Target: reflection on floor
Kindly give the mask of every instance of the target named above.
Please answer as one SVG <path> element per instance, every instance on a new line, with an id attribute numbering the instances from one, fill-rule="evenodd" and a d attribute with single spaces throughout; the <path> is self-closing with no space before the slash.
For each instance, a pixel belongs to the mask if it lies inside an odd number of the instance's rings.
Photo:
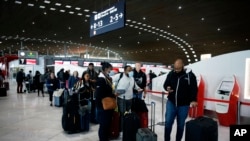
<path id="1" fill-rule="evenodd" d="M 33 93 L 25 94 L 27 93 L 20 94 L 16 94 L 16 86 L 15 82 L 10 82 L 11 90 L 8 91 L 8 97 L 0 97 L 0 141 L 60 141 L 98 141 L 98 136 L 97 132 L 98 128 L 98 125 L 91 125 L 90 131 L 76 134 L 66 134 L 63 130 L 61 126 L 61 122 L 62 108 L 54 107 L 49 107 L 49 98 L 47 94 L 43 97 L 38 97 L 37 93 Z M 219 141 L 229 141 L 229 128 L 225 127 L 219 126 Z M 162 121 L 161 102 L 156 99 L 156 123 L 157 123 Z M 156 132 L 158 135 L 158 141 L 163 141 L 164 133 L 164 126 L 156 125 Z M 172 140 L 174 141 L 176 130 L 176 126 L 174 124 L 172 134 Z M 115 141 L 122 141 L 119 139 Z"/>

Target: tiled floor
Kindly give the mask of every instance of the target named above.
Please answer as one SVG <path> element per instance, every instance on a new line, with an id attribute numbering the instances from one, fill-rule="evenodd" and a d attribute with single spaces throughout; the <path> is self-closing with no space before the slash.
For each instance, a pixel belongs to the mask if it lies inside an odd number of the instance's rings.
<path id="1" fill-rule="evenodd" d="M 36 93 L 22 94 L 16 94 L 16 86 L 15 82 L 10 82 L 11 90 L 8 91 L 8 97 L 0 97 L 0 141 L 98 141 L 98 136 L 97 132 L 98 128 L 98 125 L 91 125 L 90 131 L 76 134 L 66 134 L 63 130 L 61 126 L 61 122 L 62 108 L 54 107 L 49 107 L 49 98 L 47 94 L 43 97 L 38 97 Z M 219 141 L 229 141 L 229 128 L 225 127 L 219 126 Z M 162 121 L 161 114 L 161 101 L 156 101 L 156 123 Z M 158 141 L 163 141 L 164 131 L 164 126 L 156 125 L 156 132 L 158 136 Z M 172 134 L 172 140 L 174 141 L 174 138 L 176 130 L 176 126 L 174 124 Z M 152 102 L 152 99 L 148 100 Z M 116 140 L 121 141 L 121 139 Z"/>

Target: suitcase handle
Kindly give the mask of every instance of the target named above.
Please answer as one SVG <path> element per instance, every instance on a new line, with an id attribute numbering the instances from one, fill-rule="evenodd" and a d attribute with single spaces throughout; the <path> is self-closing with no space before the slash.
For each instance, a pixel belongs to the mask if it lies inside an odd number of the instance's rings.
<path id="1" fill-rule="evenodd" d="M 156 103 L 155 102 L 151 102 L 151 128 L 152 132 L 155 132 L 155 107 Z"/>
<path id="2" fill-rule="evenodd" d="M 191 110 L 191 117 L 193 120 L 196 116 L 197 118 L 197 110 L 198 110 L 197 106 L 193 107 L 190 106 Z"/>

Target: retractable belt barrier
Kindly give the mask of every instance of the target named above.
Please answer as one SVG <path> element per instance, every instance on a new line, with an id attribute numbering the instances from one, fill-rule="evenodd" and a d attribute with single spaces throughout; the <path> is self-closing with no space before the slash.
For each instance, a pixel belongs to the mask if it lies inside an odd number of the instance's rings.
<path id="1" fill-rule="evenodd" d="M 155 94 L 161 94 L 162 96 L 162 122 L 159 122 L 158 125 L 165 125 L 164 118 L 164 103 L 165 105 L 164 99 L 164 95 L 168 95 L 168 92 L 163 92 L 165 91 L 161 92 L 157 91 L 147 90 L 148 93 Z M 244 102 L 238 101 L 237 108 L 238 112 L 237 113 L 237 123 L 240 124 L 240 106 L 243 105 L 250 106 L 250 103 L 246 102 Z M 207 101 L 214 102 L 229 103 L 229 104 L 233 102 L 231 102 L 226 100 L 215 99 L 209 98 L 205 98 L 199 99 L 199 98 L 197 99 Z"/>

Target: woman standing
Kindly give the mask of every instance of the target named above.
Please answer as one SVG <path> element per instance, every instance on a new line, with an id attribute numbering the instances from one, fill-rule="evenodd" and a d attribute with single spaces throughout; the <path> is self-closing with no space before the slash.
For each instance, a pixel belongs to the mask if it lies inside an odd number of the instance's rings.
<path id="1" fill-rule="evenodd" d="M 100 141 L 109 141 L 110 130 L 112 119 L 112 117 L 114 110 L 104 110 L 102 103 L 102 100 L 107 97 L 110 97 L 115 98 L 115 96 L 113 92 L 112 81 L 108 74 L 109 74 L 112 69 L 112 65 L 111 64 L 107 62 L 103 62 L 102 64 L 101 62 L 102 68 L 102 72 L 100 73 L 96 83 L 96 92 L 95 90 L 96 97 L 96 101 L 98 120 L 100 126 L 99 127 L 99 133 L 98 131 Z"/>
<path id="2" fill-rule="evenodd" d="M 80 93 L 81 93 L 81 98 L 83 98 L 90 99 L 93 93 L 93 88 L 92 84 L 90 80 L 90 75 L 89 73 L 85 71 L 84 73 L 83 71 L 82 78 L 82 79 L 77 82 L 75 86 L 75 90 Z"/>
<path id="3" fill-rule="evenodd" d="M 54 73 L 52 73 L 54 72 L 50 73 L 50 76 L 47 80 L 46 84 L 48 91 L 49 95 L 49 99 L 51 103 L 50 106 L 52 106 L 53 94 L 53 92 L 57 89 L 59 89 L 60 84 L 58 79 L 56 78 Z"/>
<path id="4" fill-rule="evenodd" d="M 38 95 L 39 97 L 40 83 L 40 75 L 41 75 L 39 71 L 36 71 L 35 74 L 33 83 L 35 88 L 38 90 Z"/>

